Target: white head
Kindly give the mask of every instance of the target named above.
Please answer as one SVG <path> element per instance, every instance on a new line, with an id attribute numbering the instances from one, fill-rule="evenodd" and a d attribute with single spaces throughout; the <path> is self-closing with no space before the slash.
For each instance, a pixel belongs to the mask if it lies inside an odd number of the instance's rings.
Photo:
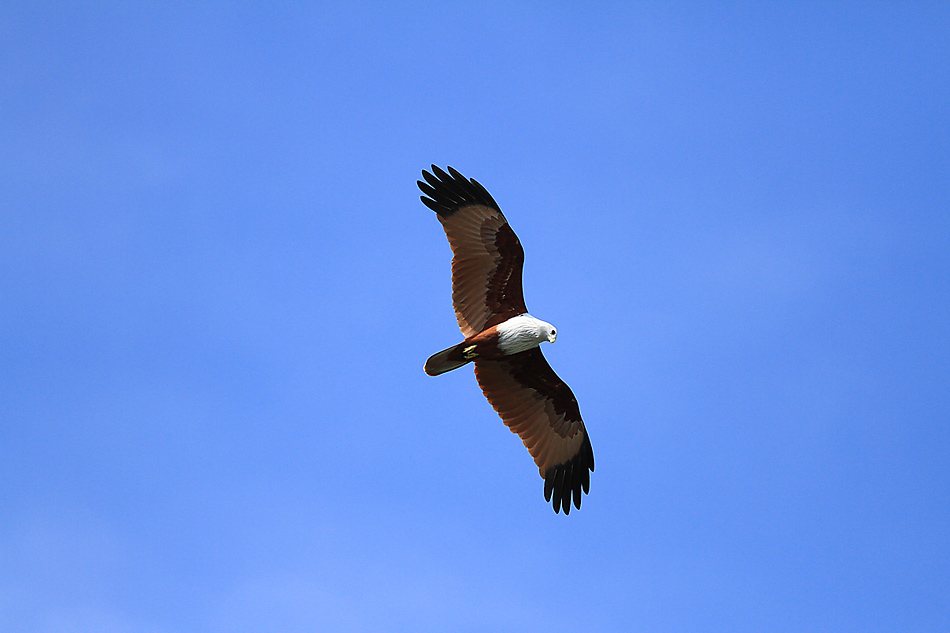
<path id="1" fill-rule="evenodd" d="M 547 341 L 551 343 L 555 342 L 557 334 L 556 330 L 553 325 L 542 321 L 542 333 L 546 338 Z"/>
<path id="2" fill-rule="evenodd" d="M 498 343 L 499 349 L 505 354 L 513 354 L 537 347 L 542 342 L 547 341 L 553 343 L 556 339 L 556 330 L 553 325 L 526 314 L 522 314 L 511 318 L 497 326 L 499 336 Z"/>

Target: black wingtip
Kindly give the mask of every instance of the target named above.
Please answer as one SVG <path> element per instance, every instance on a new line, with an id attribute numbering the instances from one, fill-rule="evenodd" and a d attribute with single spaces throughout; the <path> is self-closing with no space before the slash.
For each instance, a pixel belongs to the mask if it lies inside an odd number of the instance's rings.
<path id="1" fill-rule="evenodd" d="M 559 513 L 563 509 L 565 515 L 569 515 L 572 502 L 576 509 L 580 509 L 581 505 L 582 495 L 589 493 L 590 474 L 594 469 L 594 458 L 591 444 L 585 430 L 584 441 L 576 455 L 565 463 L 548 469 L 545 474 L 544 491 L 545 501 L 551 502 L 555 513 Z"/>
<path id="2" fill-rule="evenodd" d="M 423 203 L 441 216 L 445 217 L 450 216 L 463 207 L 474 205 L 484 205 L 499 211 L 500 208 L 485 188 L 473 179 L 468 179 L 449 165 L 447 173 L 433 163 L 431 167 L 432 173 L 423 169 L 422 174 L 424 181 L 417 181 L 418 186 L 425 196 L 421 197 Z"/>

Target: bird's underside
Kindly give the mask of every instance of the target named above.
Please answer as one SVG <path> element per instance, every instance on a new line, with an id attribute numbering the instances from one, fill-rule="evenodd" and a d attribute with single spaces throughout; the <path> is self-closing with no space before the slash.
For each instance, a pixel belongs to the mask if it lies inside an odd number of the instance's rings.
<path id="1" fill-rule="evenodd" d="M 569 513 L 571 504 L 580 509 L 582 494 L 589 491 L 590 474 L 594 469 L 593 451 L 573 393 L 551 368 L 538 347 L 542 341 L 553 342 L 556 336 L 553 326 L 528 315 L 522 291 L 523 248 L 492 196 L 475 179 L 467 179 L 449 166 L 447 173 L 433 165 L 432 172 L 422 171 L 425 182 L 419 181 L 423 203 L 438 214 L 453 252 L 452 270 L 453 300 L 457 321 L 465 340 L 428 358 L 425 372 L 435 376 L 473 362 L 479 386 L 506 425 L 522 439 L 544 479 L 544 498 L 552 503 L 555 511 Z"/>

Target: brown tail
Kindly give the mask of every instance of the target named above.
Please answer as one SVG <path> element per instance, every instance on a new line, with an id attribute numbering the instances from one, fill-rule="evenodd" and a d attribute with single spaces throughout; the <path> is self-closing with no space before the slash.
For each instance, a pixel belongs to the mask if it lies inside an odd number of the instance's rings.
<path id="1" fill-rule="evenodd" d="M 458 344 L 437 353 L 429 357 L 424 366 L 424 370 L 428 375 L 433 376 L 439 375 L 458 368 L 472 361 L 463 357 L 462 344 Z"/>

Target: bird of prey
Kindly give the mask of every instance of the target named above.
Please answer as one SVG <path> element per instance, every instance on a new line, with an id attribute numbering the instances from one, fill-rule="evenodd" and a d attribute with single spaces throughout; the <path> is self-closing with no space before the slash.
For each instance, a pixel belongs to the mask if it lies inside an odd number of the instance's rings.
<path id="1" fill-rule="evenodd" d="M 539 343 L 556 341 L 555 327 L 528 314 L 522 292 L 523 247 L 496 202 L 483 186 L 448 166 L 448 173 L 433 165 L 432 173 L 422 170 L 424 181 L 418 181 L 422 202 L 435 212 L 444 229 L 453 252 L 452 277 L 454 310 L 464 341 L 429 357 L 423 369 L 432 377 L 474 362 L 476 378 L 485 396 L 510 430 L 519 435 L 543 476 L 545 501 L 552 501 L 554 511 L 569 514 L 571 503 L 579 510 L 583 493 L 588 493 L 595 456 L 572 389 L 557 376 L 542 354 Z"/>

